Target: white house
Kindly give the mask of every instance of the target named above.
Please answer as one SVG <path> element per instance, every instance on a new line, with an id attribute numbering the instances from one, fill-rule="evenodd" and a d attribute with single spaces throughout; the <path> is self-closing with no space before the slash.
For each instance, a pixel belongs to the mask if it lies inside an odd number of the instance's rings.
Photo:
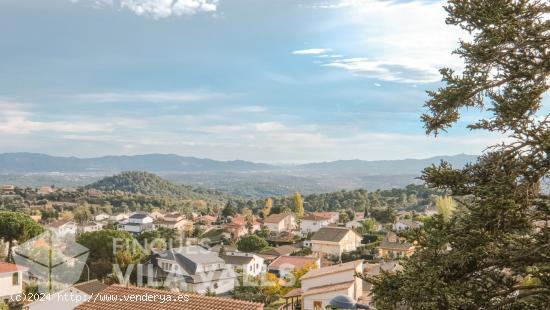
<path id="1" fill-rule="evenodd" d="M 53 294 L 49 298 L 45 298 L 34 302 L 27 305 L 29 310 L 49 310 L 53 309 L 58 310 L 71 310 L 75 308 L 79 305 L 89 300 L 108 287 L 109 286 L 97 280 L 91 280 L 91 281 L 80 283 Z"/>
<path id="2" fill-rule="evenodd" d="M 15 295 L 22 294 L 23 290 L 23 277 L 22 273 L 26 271 L 26 268 L 13 264 L 0 261 L 0 302 L 6 299 L 10 299 L 10 297 Z"/>
<path id="3" fill-rule="evenodd" d="M 128 220 L 129 216 L 125 213 L 115 213 L 111 215 L 110 214 L 109 220 L 113 222 L 122 222 Z"/>
<path id="4" fill-rule="evenodd" d="M 62 237 L 69 235 L 75 235 L 77 232 L 78 228 L 75 222 L 72 221 L 67 219 L 61 219 L 63 220 L 58 220 L 51 223 L 48 226 L 57 236 Z"/>
<path id="5" fill-rule="evenodd" d="M 245 276 L 251 277 L 255 277 L 261 274 L 266 271 L 266 267 L 264 263 L 264 259 L 261 257 L 252 253 L 240 252 L 229 252 L 219 256 L 224 260 L 226 264 L 232 266 L 236 270 L 241 270 Z"/>
<path id="6" fill-rule="evenodd" d="M 137 212 L 131 215 L 128 219 L 122 226 L 123 230 L 124 230 L 130 233 L 136 234 L 140 234 L 146 231 L 150 231 L 155 229 L 154 222 L 153 224 L 154 219 L 146 213 Z"/>
<path id="7" fill-rule="evenodd" d="M 109 220 L 110 217 L 111 216 L 105 213 L 100 213 L 94 216 L 94 221 L 99 222 L 105 221 Z"/>
<path id="8" fill-rule="evenodd" d="M 319 253 L 339 256 L 344 252 L 348 252 L 356 250 L 361 244 L 362 237 L 350 228 L 342 227 L 334 227 L 328 226 L 320 229 L 311 237 L 311 245 L 313 253 Z"/>
<path id="9" fill-rule="evenodd" d="M 399 220 L 395 222 L 392 226 L 393 230 L 397 231 L 401 231 L 403 230 L 419 228 L 422 224 L 423 223 L 416 221 L 406 220 L 402 219 L 404 220 Z"/>
<path id="10" fill-rule="evenodd" d="M 322 227 L 327 226 L 331 223 L 331 217 L 322 215 L 314 214 L 309 214 L 301 219 L 300 229 L 302 236 L 306 236 L 310 233 L 313 233 L 317 231 Z"/>
<path id="11" fill-rule="evenodd" d="M 194 228 L 192 221 L 188 220 L 182 215 L 178 213 L 168 213 L 170 214 L 165 214 L 160 217 L 156 219 L 156 226 L 171 229 L 175 229 L 182 232 L 192 232 Z"/>
<path id="12" fill-rule="evenodd" d="M 363 264 L 362 260 L 345 263 L 311 270 L 301 278 L 301 287 L 297 293 L 301 295 L 302 299 L 302 309 L 307 310 L 321 310 L 328 306 L 331 299 L 339 295 L 346 295 L 357 302 L 362 297 L 363 293 L 362 279 L 355 277 L 355 274 L 363 272 Z M 288 293 L 296 293 L 294 290 Z"/>
<path id="13" fill-rule="evenodd" d="M 103 224 L 95 222 L 86 222 L 88 223 L 84 223 L 78 226 L 78 231 L 79 233 L 83 233 L 99 231 L 103 229 Z"/>
<path id="14" fill-rule="evenodd" d="M 285 232 L 289 232 L 296 228 L 296 224 L 294 216 L 292 214 L 284 213 L 279 214 L 272 214 L 267 217 L 264 221 L 264 225 L 269 229 L 269 231 L 278 233 Z"/>
<path id="15" fill-rule="evenodd" d="M 188 246 L 167 250 L 154 255 L 153 261 L 164 273 L 164 282 L 166 287 L 171 287 L 175 286 L 184 291 L 192 291 L 202 295 L 208 292 L 219 294 L 224 294 L 229 292 L 234 289 L 237 276 L 235 272 L 231 266 L 227 265 L 223 259 L 219 257 L 217 253 L 207 250 L 199 246 Z"/>
<path id="16" fill-rule="evenodd" d="M 313 214 L 317 216 L 320 216 L 329 218 L 329 223 L 338 223 L 339 221 L 339 212 L 314 212 Z"/>

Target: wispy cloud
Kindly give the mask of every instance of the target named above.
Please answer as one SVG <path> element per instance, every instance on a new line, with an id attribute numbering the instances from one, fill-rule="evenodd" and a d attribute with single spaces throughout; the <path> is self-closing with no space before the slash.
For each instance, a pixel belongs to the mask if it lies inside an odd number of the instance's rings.
<path id="1" fill-rule="evenodd" d="M 457 55 L 450 54 L 458 46 L 458 38 L 468 39 L 468 34 L 455 27 L 451 27 L 445 24 L 446 11 L 442 8 L 444 0 L 340 0 L 338 1 L 321 1 L 312 7 L 319 9 L 338 9 L 342 19 L 340 23 L 356 29 L 361 33 L 360 39 L 339 48 L 344 54 L 363 57 L 331 60 L 324 53 L 317 56 L 325 61 L 322 66 L 340 68 L 359 75 L 384 81 L 415 84 L 436 82 L 441 79 L 437 69 L 448 66 L 458 70 L 464 65 Z M 328 45 L 335 44 L 331 42 L 324 42 Z"/>
<path id="2" fill-rule="evenodd" d="M 266 112 L 267 110 L 267 108 L 261 106 L 257 106 L 253 105 L 254 106 L 244 106 L 233 109 L 233 111 L 237 112 L 252 113 L 257 113 Z"/>
<path id="3" fill-rule="evenodd" d="M 97 7 L 105 6 L 110 7 L 115 7 L 129 10 L 139 16 L 148 16 L 156 19 L 169 17 L 171 16 L 194 15 L 198 13 L 216 12 L 218 0 L 72 0 L 72 2 L 88 2 Z"/>
<path id="4" fill-rule="evenodd" d="M 181 92 L 105 92 L 80 94 L 74 95 L 73 98 L 80 101 L 89 102 L 111 103 L 116 102 L 158 102 L 156 103 L 165 102 L 192 102 L 209 100 L 222 98 L 230 96 L 226 94 L 203 91 L 185 91 Z"/>
<path id="5" fill-rule="evenodd" d="M 297 55 L 319 55 L 324 54 L 331 51 L 331 49 L 323 48 L 313 48 L 309 49 L 297 50 L 292 51 L 292 54 Z"/>
<path id="6" fill-rule="evenodd" d="M 400 63 L 376 60 L 371 60 L 364 58 L 351 58 L 347 59 L 338 60 L 322 65 L 328 67 L 332 67 L 344 69 L 356 74 L 385 81 L 404 83 L 427 83 L 439 81 L 440 77 L 438 70 L 430 66 L 423 66 L 406 63 Z"/>

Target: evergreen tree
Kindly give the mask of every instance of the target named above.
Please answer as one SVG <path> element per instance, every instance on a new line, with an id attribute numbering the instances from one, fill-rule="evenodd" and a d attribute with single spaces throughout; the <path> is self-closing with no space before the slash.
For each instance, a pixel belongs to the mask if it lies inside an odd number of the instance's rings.
<path id="1" fill-rule="evenodd" d="M 535 222 L 546 222 L 550 217 L 550 198 L 541 192 L 541 180 L 549 175 L 550 167 L 550 129 L 548 115 L 540 115 L 543 94 L 549 89 L 550 65 L 550 2 L 532 0 L 449 0 L 445 8 L 449 14 L 446 23 L 460 27 L 472 34 L 472 41 L 462 41 L 456 53 L 466 61 L 464 70 L 461 75 L 448 68 L 441 71 L 446 86 L 429 93 L 430 98 L 426 105 L 429 112 L 422 117 L 427 131 L 436 135 L 446 130 L 459 120 L 462 108 L 476 108 L 484 110 L 480 120 L 469 125 L 470 129 L 499 133 L 510 138 L 486 151 L 476 162 L 461 169 L 455 169 L 447 163 L 425 169 L 423 179 L 429 186 L 450 192 L 459 206 L 447 221 L 439 214 L 428 220 L 422 228 L 410 231 L 407 238 L 417 241 L 417 249 L 414 255 L 404 263 L 404 270 L 395 274 L 385 274 L 378 278 L 363 277 L 374 284 L 373 291 L 377 309 L 395 309 L 401 306 L 413 309 L 546 309 L 550 303 L 550 232 L 549 227 L 536 228 Z"/>

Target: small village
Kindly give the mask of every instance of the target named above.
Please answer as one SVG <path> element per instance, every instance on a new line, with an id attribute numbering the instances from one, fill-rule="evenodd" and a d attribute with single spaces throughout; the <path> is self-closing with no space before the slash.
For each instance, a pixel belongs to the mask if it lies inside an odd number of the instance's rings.
<path id="1" fill-rule="evenodd" d="M 63 289 L 89 295 L 120 290 L 130 291 L 159 290 L 197 294 L 206 302 L 211 299 L 231 307 L 240 301 L 256 304 L 251 309 L 325 309 L 333 298 L 340 295 L 348 296 L 355 302 L 373 307 L 371 285 L 357 275 L 372 277 L 401 270 L 400 261 L 414 254 L 415 245 L 400 235 L 422 226 L 422 220 L 437 213 L 435 204 L 426 205 L 422 212 L 408 211 L 396 211 L 391 222 L 381 223 L 369 216 L 369 212 L 332 211 L 304 212 L 302 197 L 297 197 L 295 205 L 286 207 L 282 213 L 272 213 L 269 198 L 259 216 L 246 208 L 239 214 L 230 202 L 217 212 L 203 213 L 191 212 L 187 214 L 155 208 L 149 211 L 112 212 L 112 208 L 104 208 L 88 204 L 84 207 L 77 202 L 47 200 L 62 192 L 65 197 L 70 191 L 48 187 L 33 189 L 41 204 L 27 206 L 31 219 L 62 240 L 85 240 L 115 233 L 122 233 L 138 245 L 142 254 L 135 262 L 139 264 L 130 280 L 123 283 L 112 274 L 110 269 L 100 271 L 92 248 L 87 263 L 88 270 L 84 269 L 78 283 Z M 33 290 L 33 283 L 41 280 L 25 272 L 25 267 L 3 262 L 0 266 L 0 287 L 10 289 L 2 291 L 5 298 Z M 53 306 L 41 301 L 23 303 L 23 309 L 90 309 L 88 302 L 81 305 L 59 303 Z M 107 194 L 90 187 L 82 193 L 89 199 L 100 199 Z M 19 189 L 12 185 L 3 185 L 2 198 L 14 196 Z M 41 218 L 54 210 L 58 218 Z M 17 252 L 18 245 L 14 244 L 10 250 Z M 4 257 L 9 246 L 3 245 Z"/>

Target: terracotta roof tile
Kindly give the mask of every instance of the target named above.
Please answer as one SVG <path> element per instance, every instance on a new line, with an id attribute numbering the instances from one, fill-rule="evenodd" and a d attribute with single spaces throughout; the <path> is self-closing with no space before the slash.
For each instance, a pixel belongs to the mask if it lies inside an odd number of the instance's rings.
<path id="1" fill-rule="evenodd" d="M 101 292 L 98 296 L 95 301 L 85 302 L 74 309 L 79 310 L 182 310 L 180 309 L 192 310 L 262 310 L 264 304 L 217 297 L 213 297 L 183 293 L 177 293 L 155 289 L 136 287 L 126 287 L 118 285 L 112 285 Z M 99 301 L 100 296 L 144 296 L 144 294 L 165 296 L 165 302 L 155 301 L 127 301 L 123 298 L 119 298 L 115 301 Z M 178 301 L 178 296 L 189 295 L 189 301 Z M 171 299 L 169 302 L 167 296 Z"/>
<path id="2" fill-rule="evenodd" d="M 311 270 L 302 277 L 302 279 L 307 279 L 316 277 L 326 275 L 332 274 L 344 271 L 351 270 L 355 269 L 355 268 L 363 263 L 363 261 L 361 260 L 355 260 L 357 261 L 353 261 L 341 264 L 334 265 L 317 269 L 315 269 Z"/>
<path id="3" fill-rule="evenodd" d="M 95 294 L 99 293 L 108 287 L 109 286 L 105 284 L 96 279 L 88 281 L 77 284 L 76 283 L 73 287 L 89 295 Z"/>
<path id="4" fill-rule="evenodd" d="M 318 294 L 337 291 L 345 289 L 349 289 L 354 283 L 355 282 L 353 279 L 352 281 L 342 282 L 343 283 L 330 284 L 317 287 L 313 287 L 302 293 L 302 296 L 305 296 Z"/>
<path id="5" fill-rule="evenodd" d="M 267 217 L 264 221 L 264 223 L 278 223 L 288 216 L 291 216 L 291 214 L 283 213 L 279 213 L 281 214 L 272 214 Z"/>
<path id="6" fill-rule="evenodd" d="M 0 273 L 17 272 L 18 270 L 22 270 L 22 267 L 18 266 L 14 264 L 9 263 L 0 261 Z"/>
<path id="7" fill-rule="evenodd" d="M 307 263 L 317 263 L 318 259 L 314 257 L 294 256 L 280 256 L 274 260 L 269 266 L 269 268 L 278 268 L 284 265 L 293 266 L 295 267 L 293 268 L 300 268 L 304 267 Z"/>

